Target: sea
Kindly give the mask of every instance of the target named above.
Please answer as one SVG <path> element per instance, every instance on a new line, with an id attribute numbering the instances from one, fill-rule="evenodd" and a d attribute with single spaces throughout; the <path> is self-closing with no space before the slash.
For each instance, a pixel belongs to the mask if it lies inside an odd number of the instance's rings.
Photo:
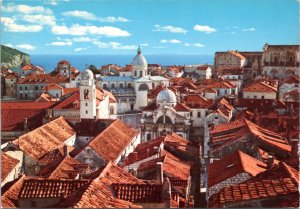
<path id="1" fill-rule="evenodd" d="M 131 63 L 135 55 L 56 55 L 41 55 L 31 54 L 31 64 L 40 66 L 44 68 L 47 73 L 51 72 L 57 65 L 60 60 L 66 60 L 70 62 L 72 66 L 76 68 L 81 71 L 85 69 L 87 65 L 95 65 L 98 69 L 103 65 L 111 64 L 115 64 L 120 66 L 124 66 Z M 148 54 L 144 55 L 149 65 L 150 64 L 159 64 L 163 66 L 176 65 L 185 65 L 208 64 L 213 64 L 214 60 L 214 55 L 180 55 L 176 54 L 172 55 L 158 55 Z"/>

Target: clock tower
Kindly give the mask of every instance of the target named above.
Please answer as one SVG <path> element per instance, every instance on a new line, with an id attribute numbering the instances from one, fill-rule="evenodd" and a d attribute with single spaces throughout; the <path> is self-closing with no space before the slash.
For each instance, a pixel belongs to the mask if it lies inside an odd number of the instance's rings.
<path id="1" fill-rule="evenodd" d="M 93 72 L 89 70 L 85 70 L 85 71 L 81 73 L 80 86 L 80 118 L 83 119 L 94 119 L 96 116 L 96 90 Z"/>

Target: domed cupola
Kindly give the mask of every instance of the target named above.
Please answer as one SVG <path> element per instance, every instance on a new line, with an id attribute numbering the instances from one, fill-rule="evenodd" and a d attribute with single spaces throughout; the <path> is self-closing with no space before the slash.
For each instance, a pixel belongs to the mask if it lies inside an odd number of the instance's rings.
<path id="1" fill-rule="evenodd" d="M 156 101 L 157 104 L 160 105 L 167 104 L 165 105 L 175 106 L 177 101 L 175 93 L 171 90 L 167 88 L 166 88 L 162 90 L 161 90 L 157 96 Z"/>
<path id="2" fill-rule="evenodd" d="M 137 55 L 133 58 L 133 60 L 131 64 L 133 69 L 133 77 L 136 78 L 142 77 L 147 75 L 147 68 L 148 66 L 147 61 L 143 55 L 142 54 L 141 48 L 139 47 L 137 51 Z"/>

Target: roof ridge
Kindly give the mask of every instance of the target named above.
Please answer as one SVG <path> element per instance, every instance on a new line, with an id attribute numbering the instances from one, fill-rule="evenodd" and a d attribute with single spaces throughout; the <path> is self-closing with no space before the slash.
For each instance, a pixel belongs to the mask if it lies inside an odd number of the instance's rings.
<path id="1" fill-rule="evenodd" d="M 294 169 L 294 172 L 298 173 L 298 171 L 284 162 L 280 161 L 280 163 L 288 174 L 289 174 L 290 178 L 296 183 L 299 184 L 299 175 L 298 177 L 296 176 L 295 175 L 293 172 Z"/>

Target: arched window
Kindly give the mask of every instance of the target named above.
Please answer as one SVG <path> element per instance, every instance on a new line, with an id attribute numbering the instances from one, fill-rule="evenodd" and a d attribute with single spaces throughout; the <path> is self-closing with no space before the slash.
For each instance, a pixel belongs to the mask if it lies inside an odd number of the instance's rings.
<path id="1" fill-rule="evenodd" d="M 132 88 L 132 84 L 130 83 L 128 83 L 128 88 Z"/>
<path id="2" fill-rule="evenodd" d="M 103 85 L 104 90 L 105 89 L 107 88 L 107 84 L 105 82 Z"/>
<path id="3" fill-rule="evenodd" d="M 110 114 L 114 114 L 114 107 L 110 107 Z"/>
<path id="4" fill-rule="evenodd" d="M 123 83 L 120 83 L 119 86 L 120 88 L 124 88 Z"/>
<path id="5" fill-rule="evenodd" d="M 157 123 L 167 123 L 172 124 L 172 121 L 168 116 L 160 116 L 158 120 L 157 119 Z M 165 119 L 163 118 L 165 117 Z"/>
<path id="6" fill-rule="evenodd" d="M 111 88 L 115 88 L 115 84 L 113 82 L 111 85 Z"/>
<path id="7" fill-rule="evenodd" d="M 137 74 L 137 71 L 134 71 L 134 75 L 136 78 Z"/>

